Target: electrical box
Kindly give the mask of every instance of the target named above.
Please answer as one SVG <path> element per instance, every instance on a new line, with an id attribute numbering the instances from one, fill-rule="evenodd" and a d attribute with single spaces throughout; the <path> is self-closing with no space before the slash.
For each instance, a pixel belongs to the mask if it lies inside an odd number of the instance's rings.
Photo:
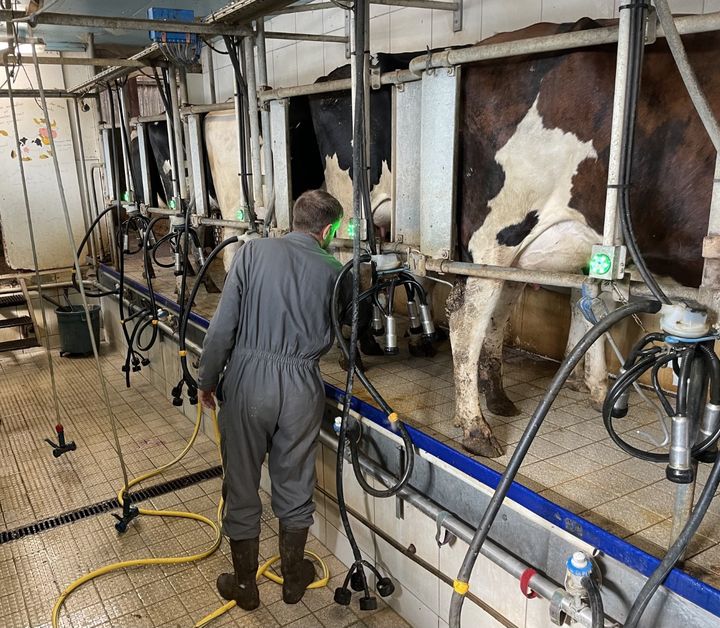
<path id="1" fill-rule="evenodd" d="M 620 279 L 624 276 L 626 259 L 626 248 L 623 246 L 612 246 L 594 245 L 592 249 L 592 254 L 589 264 L 589 276 L 596 279 L 611 280 Z"/>
<path id="2" fill-rule="evenodd" d="M 173 9 L 152 7 L 148 9 L 148 18 L 160 22 L 164 21 L 187 22 L 194 22 L 194 11 L 189 9 Z M 169 32 L 162 30 L 152 30 L 149 34 L 151 40 L 156 43 L 191 43 L 193 44 L 197 42 L 197 35 L 180 32 Z"/>

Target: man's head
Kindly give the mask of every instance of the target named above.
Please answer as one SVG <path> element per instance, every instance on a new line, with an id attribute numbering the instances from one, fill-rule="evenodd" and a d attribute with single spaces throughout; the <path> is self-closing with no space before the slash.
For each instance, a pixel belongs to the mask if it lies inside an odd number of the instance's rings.
<path id="1" fill-rule="evenodd" d="M 318 240 L 323 248 L 327 247 L 335 235 L 343 216 L 343 209 L 338 200 L 330 194 L 322 190 L 308 190 L 300 195 L 295 202 L 293 209 L 293 230 L 311 234 Z"/>

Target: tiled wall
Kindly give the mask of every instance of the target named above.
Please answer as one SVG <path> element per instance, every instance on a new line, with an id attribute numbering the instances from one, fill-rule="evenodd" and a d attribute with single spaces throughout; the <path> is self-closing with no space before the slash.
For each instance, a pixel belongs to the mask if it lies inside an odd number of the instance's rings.
<path id="1" fill-rule="evenodd" d="M 500 32 L 518 29 L 540 21 L 561 22 L 573 21 L 582 17 L 605 18 L 615 17 L 621 0 L 481 0 L 464 0 L 463 30 L 457 33 L 452 32 L 452 13 L 444 11 L 372 5 L 370 31 L 372 52 L 391 52 L 422 51 L 428 46 L 434 48 L 474 43 Z M 289 86 L 310 83 L 346 62 L 344 44 L 317 42 L 296 42 L 285 40 L 268 40 L 268 82 L 273 87 Z M 266 22 L 266 31 L 344 35 L 343 10 L 334 8 L 314 11 L 276 16 Z M 232 70 L 227 56 L 214 54 L 214 62 L 217 100 L 222 101 L 231 97 L 233 92 Z M 720 10 L 720 0 L 671 0 L 671 8 L 678 13 L 700 13 Z"/>
<path id="2" fill-rule="evenodd" d="M 399 552 L 351 516 L 356 538 L 364 557 L 393 579 L 397 591 L 385 600 L 415 628 L 446 628 L 452 588 Z M 344 485 L 347 504 L 404 547 L 414 546 L 417 556 L 453 579 L 467 550 L 467 545 L 458 539 L 451 545 L 439 547 L 435 541 L 436 527 L 434 521 L 406 502 L 402 518 L 397 516 L 395 498 L 384 499 L 374 498 L 365 493 L 357 482 L 349 463 L 344 466 Z M 547 602 L 539 599 L 527 600 L 520 592 L 518 581 L 480 555 L 471 579 L 471 590 L 493 609 L 520 628 L 551 628 Z M 317 508 L 311 532 L 348 567 L 353 561 L 351 549 L 343 528 L 336 502 L 316 489 L 315 498 Z M 177 343 L 162 337 L 149 354 L 151 365 L 132 377 L 145 377 L 167 396 L 180 377 Z M 335 469 L 336 451 L 320 444 L 316 465 L 318 487 L 336 497 Z M 467 599 L 463 613 L 463 624 L 480 628 L 499 628 L 504 625 Z M 105 327 L 108 339 L 116 347 L 122 347 L 122 333 L 118 323 L 117 304 L 114 300 L 104 299 Z M 423 456 L 477 490 L 489 493 L 487 487 L 423 452 Z M 184 401 L 184 410 L 189 420 L 194 420 L 197 408 Z M 268 472 L 264 467 L 260 486 L 267 491 L 271 490 Z M 591 551 L 590 547 L 573 538 L 573 544 L 579 549 Z M 210 435 L 211 424 L 207 420 L 203 429 Z M 372 424 L 367 424 L 368 428 L 386 432 Z M 536 518 L 538 525 L 550 525 Z M 557 534 L 571 536 L 557 529 Z"/>

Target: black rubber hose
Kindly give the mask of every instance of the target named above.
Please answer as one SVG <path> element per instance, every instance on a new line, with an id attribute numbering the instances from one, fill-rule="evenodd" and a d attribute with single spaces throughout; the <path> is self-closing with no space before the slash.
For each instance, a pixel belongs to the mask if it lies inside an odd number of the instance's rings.
<path id="1" fill-rule="evenodd" d="M 651 375 L 653 388 L 667 416 L 671 417 L 675 414 L 675 410 L 670 403 L 659 381 L 659 371 L 667 362 L 656 361 L 656 362 L 652 369 Z M 671 360 L 675 359 L 675 355 L 671 355 Z"/>
<path id="2" fill-rule="evenodd" d="M 588 576 L 581 578 L 581 585 L 586 589 L 592 619 L 591 628 L 604 628 L 604 610 L 602 597 L 597 583 L 594 578 Z"/>
<path id="3" fill-rule="evenodd" d="M 710 402 L 717 405 L 720 405 L 720 360 L 716 354 L 707 346 L 704 344 L 700 344 L 699 347 L 703 355 L 706 359 L 710 374 Z"/>
<path id="4" fill-rule="evenodd" d="M 625 628 L 636 628 L 648 604 L 669 573 L 684 554 L 689 543 L 698 529 L 711 503 L 720 483 L 720 451 L 716 456 L 715 462 L 698 501 L 682 531 L 672 545 L 659 565 L 643 586 L 631 608 L 625 623 Z"/>
<path id="5" fill-rule="evenodd" d="M 93 221 L 84 236 L 77 250 L 78 259 L 94 229 L 105 215 L 114 210 L 114 206 L 110 206 L 98 215 Z M 85 293 L 87 297 L 97 298 L 117 294 L 118 290 L 117 289 L 107 290 L 89 291 L 86 289 Z M 71 281 L 75 290 L 79 292 L 80 291 L 74 267 L 71 274 Z"/>
<path id="6" fill-rule="evenodd" d="M 187 360 L 186 338 L 188 321 L 198 291 L 203 279 L 214 259 L 224 248 L 230 244 L 238 242 L 238 236 L 232 236 L 219 244 L 213 249 L 206 259 L 203 265 L 199 270 L 189 296 L 187 305 L 182 311 L 178 332 L 179 342 L 179 350 L 184 379 L 188 385 L 193 386 L 197 391 L 197 384 L 188 367 Z"/>
<path id="7" fill-rule="evenodd" d="M 691 372 L 694 360 L 695 350 L 695 345 L 691 345 L 685 349 L 682 356 L 681 369 L 677 389 L 677 413 L 683 416 L 687 416 L 688 400 L 688 389 Z"/>
<path id="8" fill-rule="evenodd" d="M 622 306 L 606 316 L 589 330 L 567 356 L 561 364 L 545 394 L 532 416 L 505 470 L 479 524 L 458 574 L 457 582 L 467 583 L 482 546 L 487 538 L 491 527 L 524 459 L 538 432 L 551 406 L 566 380 L 588 350 L 607 330 L 620 321 L 632 315 L 644 312 L 657 313 L 662 305 L 658 301 L 642 300 Z M 460 628 L 460 619 L 464 596 L 455 590 L 452 595 L 449 618 L 449 628 Z"/>
<path id="9" fill-rule="evenodd" d="M 623 238 L 641 276 L 656 299 L 665 304 L 672 303 L 650 272 L 639 250 L 632 223 L 629 193 L 631 183 L 632 159 L 638 98 L 640 90 L 645 39 L 645 25 L 648 5 L 646 0 L 631 0 L 628 4 L 621 6 L 620 10 L 630 10 L 630 44 L 629 49 L 627 87 L 625 98 L 623 121 L 623 134 L 624 140 L 620 156 L 619 179 L 620 222 Z"/>
<path id="10" fill-rule="evenodd" d="M 651 342 L 664 342 L 665 334 L 658 332 L 653 332 L 645 336 L 638 341 L 636 343 L 631 349 L 623 366 L 627 370 L 634 364 L 645 347 Z M 659 346 L 654 348 L 659 350 Z"/>

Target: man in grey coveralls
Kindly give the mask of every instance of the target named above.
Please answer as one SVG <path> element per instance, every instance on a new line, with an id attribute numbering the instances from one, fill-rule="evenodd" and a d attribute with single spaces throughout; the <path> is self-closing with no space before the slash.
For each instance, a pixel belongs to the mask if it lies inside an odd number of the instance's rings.
<path id="1" fill-rule="evenodd" d="M 341 265 L 326 249 L 342 220 L 342 207 L 334 197 L 320 189 L 302 193 L 293 207 L 293 232 L 281 238 L 266 238 L 249 241 L 238 250 L 226 279 L 219 305 L 210 323 L 203 346 L 198 378 L 201 404 L 214 408 L 213 392 L 218 401 L 224 476 L 225 512 L 222 531 L 229 537 L 235 574 L 221 574 L 216 585 L 224 599 L 233 599 L 243 608 L 250 611 L 260 605 L 256 578 L 262 505 L 258 494 L 262 462 L 269 451 L 269 471 L 272 484 L 272 509 L 280 521 L 279 545 L 283 578 L 283 598 L 286 603 L 297 603 L 316 575 L 312 563 L 303 557 L 308 530 L 313 521 L 316 449 L 325 396 L 318 361 L 332 346 L 331 295 Z"/>

